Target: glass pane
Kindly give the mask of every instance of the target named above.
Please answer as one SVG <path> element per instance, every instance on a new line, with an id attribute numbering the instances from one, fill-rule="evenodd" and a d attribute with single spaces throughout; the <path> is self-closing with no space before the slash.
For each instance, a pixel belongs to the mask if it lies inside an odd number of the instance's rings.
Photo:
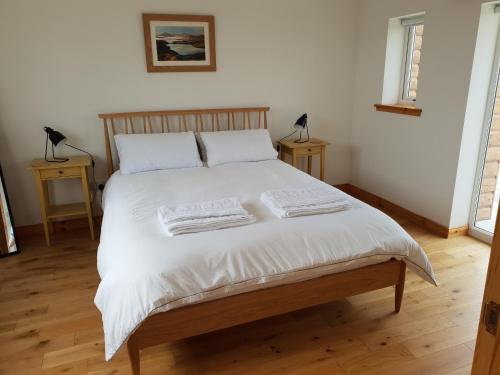
<path id="1" fill-rule="evenodd" d="M 480 192 L 476 210 L 475 221 L 475 226 L 488 232 L 493 234 L 499 205 L 500 195 L 500 181 L 499 177 L 500 157 L 500 96 L 498 80 L 497 74 L 495 100 L 492 113 L 489 121 L 490 125 L 486 153 L 483 157 L 484 159 L 484 167 L 482 173 Z"/>
<path id="2" fill-rule="evenodd" d="M 418 84 L 419 68 L 421 56 L 421 52 L 423 36 L 424 25 L 419 25 L 413 26 L 412 36 L 413 38 L 413 47 L 410 56 L 409 55 L 410 61 L 408 65 L 409 70 L 408 83 L 408 90 L 407 94 L 408 98 L 412 99 L 416 99 L 417 93 Z"/>

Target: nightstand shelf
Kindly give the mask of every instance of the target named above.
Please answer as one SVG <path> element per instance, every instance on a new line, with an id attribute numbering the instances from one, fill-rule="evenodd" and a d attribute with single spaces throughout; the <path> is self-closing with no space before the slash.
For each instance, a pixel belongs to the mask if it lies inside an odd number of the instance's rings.
<path id="1" fill-rule="evenodd" d="M 93 223 L 91 200 L 88 182 L 87 167 L 91 165 L 91 161 L 90 156 L 71 156 L 67 162 L 48 162 L 43 159 L 34 159 L 28 169 L 33 172 L 39 197 L 42 218 L 47 246 L 50 246 L 50 230 L 52 226 L 52 221 L 56 219 L 73 217 L 86 215 L 89 223 L 91 238 L 95 239 Z M 82 189 L 84 197 L 84 202 L 56 205 L 52 204 L 49 197 L 48 184 L 49 181 L 61 181 L 69 179 L 79 179 L 82 185 Z"/>
<path id="2" fill-rule="evenodd" d="M 320 139 L 311 138 L 308 142 L 301 143 L 297 143 L 292 140 L 282 140 L 279 142 L 281 147 L 281 160 L 285 160 L 285 155 L 290 155 L 294 167 L 298 167 L 298 157 L 307 157 L 307 172 L 311 175 L 312 165 L 312 157 L 316 155 L 320 156 L 320 179 L 324 182 L 325 157 L 326 147 L 329 143 Z"/>
<path id="3" fill-rule="evenodd" d="M 67 217 L 76 216 L 86 215 L 87 211 L 85 203 L 70 203 L 72 204 L 56 205 L 48 205 L 46 215 L 48 219 L 59 218 L 63 218 Z"/>

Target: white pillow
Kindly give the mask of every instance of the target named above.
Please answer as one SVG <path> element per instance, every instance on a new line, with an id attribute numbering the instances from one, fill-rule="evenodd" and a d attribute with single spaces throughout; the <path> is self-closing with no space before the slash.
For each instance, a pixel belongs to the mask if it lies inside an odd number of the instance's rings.
<path id="1" fill-rule="evenodd" d="M 184 133 L 133 134 L 118 134 L 114 137 L 120 161 L 120 170 L 122 174 L 129 174 L 146 171 L 170 169 L 194 167 L 198 167 L 202 166 L 193 131 Z"/>
<path id="2" fill-rule="evenodd" d="M 200 133 L 201 139 L 206 152 L 207 164 L 210 167 L 221 164 L 236 162 L 246 162 L 268 160 L 277 158 L 278 153 L 274 148 L 268 130 L 264 129 L 256 129 L 252 130 L 229 131 L 207 132 Z"/>

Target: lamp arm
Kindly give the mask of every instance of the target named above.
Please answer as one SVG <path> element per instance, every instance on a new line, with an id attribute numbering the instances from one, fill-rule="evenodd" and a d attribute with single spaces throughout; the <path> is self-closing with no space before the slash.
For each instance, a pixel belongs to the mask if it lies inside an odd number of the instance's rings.
<path id="1" fill-rule="evenodd" d="M 95 166 L 95 162 L 93 157 L 92 154 L 87 151 L 86 151 L 75 146 L 71 145 L 67 143 L 64 144 L 69 147 L 70 147 L 79 151 L 85 153 L 90 156 L 92 164 L 92 168 L 93 167 Z"/>
<path id="2" fill-rule="evenodd" d="M 97 181 L 95 175 L 95 161 L 93 155 L 87 151 L 72 145 L 65 143 L 65 145 L 69 147 L 84 153 L 88 155 L 91 159 L 92 175 L 92 182 L 95 188 L 95 192 L 93 192 L 92 197 L 92 204 L 94 201 L 95 195 L 96 195 L 99 189 Z M 101 205 L 102 203 L 102 193 L 101 195 Z"/>
<path id="3" fill-rule="evenodd" d="M 294 130 L 293 132 L 281 138 L 278 142 L 278 143 L 283 140 L 295 134 L 298 130 Z"/>

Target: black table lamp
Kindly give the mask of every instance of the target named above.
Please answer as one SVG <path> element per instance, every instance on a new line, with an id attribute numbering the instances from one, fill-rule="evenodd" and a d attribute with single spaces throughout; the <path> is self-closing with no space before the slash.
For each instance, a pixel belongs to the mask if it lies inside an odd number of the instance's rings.
<path id="1" fill-rule="evenodd" d="M 64 162 L 69 160 L 70 159 L 66 158 L 55 157 L 54 148 L 54 146 L 56 146 L 60 143 L 67 139 L 66 138 L 62 133 L 61 133 L 49 127 L 45 127 L 43 128 L 46 133 L 45 156 L 45 160 L 48 162 Z M 47 157 L 47 153 L 48 143 L 50 139 L 52 151 L 52 159 L 48 159 Z"/>
<path id="2" fill-rule="evenodd" d="M 307 123 L 307 115 L 306 113 L 301 116 L 301 117 L 297 119 L 296 124 L 295 122 L 294 127 L 298 132 L 299 130 L 299 139 L 294 141 L 296 142 L 294 143 L 304 143 L 309 141 L 309 135 Z M 306 129 L 307 135 L 307 139 L 303 140 L 302 137 L 302 131 Z"/>
<path id="3" fill-rule="evenodd" d="M 63 142 L 66 146 L 74 149 L 84 153 L 90 156 L 92 164 L 92 168 L 96 167 L 95 166 L 95 162 L 93 156 L 89 152 L 82 149 L 69 144 L 65 142 L 67 138 L 60 132 L 53 129 L 49 127 L 44 127 L 43 129 L 46 133 L 45 158 L 46 162 L 65 162 L 69 160 L 68 158 L 55 157 L 54 152 L 54 146 L 56 146 L 60 143 Z M 48 143 L 50 139 L 52 150 L 52 159 L 47 159 L 47 153 Z"/>

